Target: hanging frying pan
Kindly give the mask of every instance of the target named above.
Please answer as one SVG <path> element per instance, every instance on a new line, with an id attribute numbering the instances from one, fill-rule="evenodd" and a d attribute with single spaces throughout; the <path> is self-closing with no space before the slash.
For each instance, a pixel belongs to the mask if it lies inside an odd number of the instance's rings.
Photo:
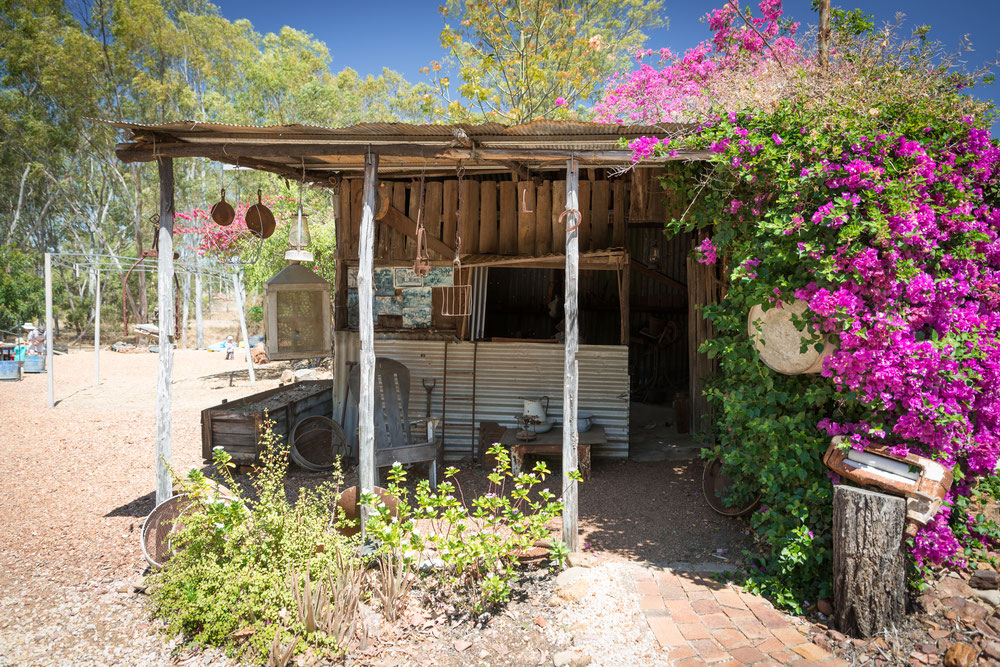
<path id="1" fill-rule="evenodd" d="M 256 236 L 263 239 L 267 239 L 274 233 L 276 225 L 275 219 L 273 214 L 268 207 L 262 204 L 261 198 L 262 198 L 261 190 L 258 188 L 258 202 L 249 207 L 245 216 L 246 225 L 248 229 Z"/>
<path id="2" fill-rule="evenodd" d="M 221 226 L 228 226 L 235 220 L 235 212 L 232 206 L 226 200 L 226 192 L 223 187 L 221 190 L 221 200 L 212 206 L 211 212 L 211 216 L 214 222 Z"/>
<path id="3" fill-rule="evenodd" d="M 391 203 L 392 193 L 392 184 L 387 182 L 380 182 L 376 192 L 376 205 L 374 214 L 375 220 L 382 220 L 385 216 Z"/>

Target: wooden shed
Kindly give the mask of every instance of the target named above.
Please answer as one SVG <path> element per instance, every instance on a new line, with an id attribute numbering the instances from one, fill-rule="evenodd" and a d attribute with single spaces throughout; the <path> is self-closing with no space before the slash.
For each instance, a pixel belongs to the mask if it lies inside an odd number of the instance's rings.
<path id="1" fill-rule="evenodd" d="M 664 219 L 688 206 L 663 191 L 659 178 L 671 160 L 705 160 L 706 154 L 682 150 L 635 167 L 623 142 L 643 136 L 674 137 L 690 129 L 679 124 L 644 127 L 542 120 L 523 125 L 418 125 L 375 123 L 337 129 L 296 125 L 253 127 L 187 121 L 154 125 L 107 122 L 129 133 L 116 152 L 122 161 L 158 161 L 161 186 L 160 248 L 169 248 L 173 206 L 173 158 L 201 157 L 266 171 L 336 191 L 337 278 L 333 288 L 334 418 L 359 401 L 347 396 L 348 365 L 360 363 L 362 419 L 349 408 L 344 431 L 360 435 L 361 486 L 369 489 L 374 484 L 371 416 L 374 355 L 399 359 L 411 370 L 411 418 L 423 416 L 425 381 L 431 385 L 431 412 L 443 418 L 446 457 L 477 455 L 477 430 L 484 420 L 510 424 L 521 411 L 520 397 L 549 396 L 549 413 L 562 414 L 565 424 L 562 446 L 564 469 L 576 469 L 577 413 L 588 412 L 607 430 L 607 445 L 594 454 L 620 457 L 628 454 L 629 405 L 633 397 L 662 403 L 687 392 L 692 398 L 692 425 L 697 426 L 706 409 L 700 398 L 700 381 L 710 363 L 695 350 L 709 332 L 697 308 L 720 290 L 714 270 L 689 261 L 695 239 L 686 234 L 667 240 L 662 233 Z M 563 532 L 576 547 L 576 486 L 567 484 Z M 468 297 L 458 316 L 445 299 L 458 285 Z M 162 300 L 169 303 L 169 266 L 161 263 Z M 170 355 L 161 355 L 161 384 L 169 389 Z M 169 455 L 169 427 L 157 432 Z M 417 257 L 419 237 L 426 238 L 426 257 Z"/>

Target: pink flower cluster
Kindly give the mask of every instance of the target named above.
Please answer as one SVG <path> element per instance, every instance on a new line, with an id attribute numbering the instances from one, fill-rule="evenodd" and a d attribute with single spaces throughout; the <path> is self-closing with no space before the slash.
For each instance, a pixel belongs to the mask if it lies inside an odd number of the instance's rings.
<path id="1" fill-rule="evenodd" d="M 700 263 L 708 265 L 715 264 L 718 258 L 717 254 L 717 250 L 710 237 L 705 237 L 701 243 L 696 247 L 697 261 Z"/>
<path id="2" fill-rule="evenodd" d="M 832 250 L 833 281 L 814 282 L 796 291 L 796 296 L 807 301 L 822 330 L 837 334 L 840 346 L 824 363 L 823 375 L 831 379 L 839 391 L 867 407 L 871 415 L 862 421 L 822 420 L 819 425 L 830 435 L 848 434 L 854 447 L 887 443 L 901 454 L 913 452 L 961 469 L 967 478 L 995 474 L 1000 454 L 1000 212 L 984 202 L 984 188 L 1000 175 L 1000 152 L 985 130 L 969 125 L 965 138 L 946 148 L 936 149 L 902 137 L 883 135 L 852 146 L 839 160 L 823 162 L 832 199 L 816 208 L 814 223 L 835 229 L 856 216 L 866 219 L 885 218 L 890 235 L 878 243 L 861 246 L 847 242 Z M 949 525 L 949 507 L 917 535 L 914 554 L 918 562 L 961 563 L 963 552 Z M 879 195 L 888 187 L 907 189 L 909 204 L 906 210 L 890 210 Z M 956 487 L 955 493 L 968 495 L 968 485 Z"/>
<path id="3" fill-rule="evenodd" d="M 781 21 L 783 12 L 781 0 L 761 0 L 758 5 L 761 16 L 747 15 L 751 25 L 746 25 L 730 3 L 704 17 L 715 34 L 712 40 L 704 41 L 677 57 L 668 49 L 640 51 L 636 56 L 641 65 L 634 71 L 616 74 L 610 79 L 604 98 L 594 107 L 598 122 L 651 124 L 690 120 L 719 102 L 730 108 L 741 107 L 751 100 L 743 98 L 745 94 L 751 97 L 759 93 L 733 85 L 734 80 L 746 83 L 763 80 L 772 67 L 803 62 L 801 51 L 793 39 L 799 25 Z M 658 68 L 641 62 L 644 57 L 658 55 Z"/>

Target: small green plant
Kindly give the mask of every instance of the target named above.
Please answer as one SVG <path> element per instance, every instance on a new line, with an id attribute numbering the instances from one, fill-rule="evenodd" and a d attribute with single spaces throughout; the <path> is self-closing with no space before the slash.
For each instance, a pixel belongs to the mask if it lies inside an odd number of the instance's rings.
<path id="1" fill-rule="evenodd" d="M 296 571 L 290 575 L 289 584 L 298 614 L 298 619 L 309 635 L 321 631 L 338 646 L 344 646 L 357 625 L 364 578 L 364 569 L 356 558 L 346 558 L 338 552 L 335 572 L 328 569 L 324 576 L 313 582 L 308 569 L 304 576 L 304 585 L 300 586 L 301 578 Z"/>
<path id="2" fill-rule="evenodd" d="M 382 545 L 383 554 L 392 554 L 383 569 L 383 581 L 398 586 L 407 579 L 403 567 L 413 568 L 416 559 L 425 556 L 436 557 L 444 565 L 432 575 L 458 594 L 457 598 L 478 613 L 509 600 L 519 568 L 518 556 L 530 549 L 537 540 L 550 537 L 545 523 L 560 515 L 563 508 L 561 500 L 547 488 L 537 488 L 550 474 L 547 464 L 539 461 L 530 472 L 516 475 L 512 472 L 509 453 L 502 445 L 494 444 L 488 452 L 497 462 L 489 476 L 489 491 L 467 503 L 456 477 L 458 470 L 452 466 L 445 471 L 445 479 L 433 492 L 425 479 L 418 483 L 412 499 L 404 484 L 406 474 L 401 465 L 395 464 L 389 472 L 388 492 L 400 500 L 395 516 L 373 494 L 365 494 L 361 499 L 373 512 L 368 528 L 368 535 Z M 552 565 L 561 568 L 566 556 L 565 544 L 557 543 L 552 552 Z M 570 471 L 568 479 L 580 481 L 579 471 Z M 416 528 L 418 520 L 427 528 L 423 533 Z"/>
<path id="3" fill-rule="evenodd" d="M 258 323 L 263 321 L 263 311 L 262 307 L 258 305 L 254 305 L 247 309 L 247 321 L 254 323 Z"/>

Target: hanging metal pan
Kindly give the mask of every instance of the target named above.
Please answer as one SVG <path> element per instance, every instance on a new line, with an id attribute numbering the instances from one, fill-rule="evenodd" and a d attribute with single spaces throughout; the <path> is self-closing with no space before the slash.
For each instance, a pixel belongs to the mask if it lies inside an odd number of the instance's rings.
<path id="1" fill-rule="evenodd" d="M 274 233 L 276 225 L 275 219 L 273 214 L 268 207 L 262 204 L 262 194 L 260 189 L 258 189 L 258 202 L 250 207 L 247 211 L 245 218 L 247 229 L 256 236 L 263 239 L 267 239 Z"/>
<path id="2" fill-rule="evenodd" d="M 211 216 L 214 222 L 221 226 L 228 226 L 235 220 L 235 212 L 232 206 L 226 200 L 226 192 L 223 187 L 221 190 L 221 200 L 212 206 L 211 212 Z"/>

